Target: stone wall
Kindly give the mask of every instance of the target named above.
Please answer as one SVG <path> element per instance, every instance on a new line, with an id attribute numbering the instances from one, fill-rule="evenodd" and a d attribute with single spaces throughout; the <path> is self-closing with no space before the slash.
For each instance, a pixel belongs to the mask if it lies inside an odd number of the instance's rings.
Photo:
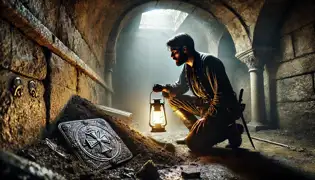
<path id="1" fill-rule="evenodd" d="M 52 123 L 61 111 L 72 95 L 79 95 L 97 104 L 106 104 L 105 94 L 107 93 L 105 88 L 97 82 L 93 80 L 79 68 L 70 63 L 45 47 L 39 45 L 13 23 L 7 18 L 0 18 L 0 101 L 1 105 L 0 110 L 0 148 L 18 148 L 31 143 L 39 139 L 47 124 Z M 75 26 L 66 9 L 58 0 L 46 0 L 40 1 L 31 0 L 27 1 L 20 1 L 26 9 L 32 13 L 40 22 L 44 26 L 48 28 L 53 34 L 57 38 L 89 66 L 95 72 L 104 79 L 105 62 L 98 57 L 91 49 Z M 29 86 L 30 81 L 35 84 L 35 95 L 31 93 Z M 13 83 L 18 76 L 17 83 L 16 89 Z"/>
<path id="2" fill-rule="evenodd" d="M 281 45 L 280 56 L 276 58 L 276 63 L 275 67 L 277 67 L 275 72 L 276 82 L 277 112 L 280 128 L 287 129 L 291 132 L 305 134 L 310 136 L 315 134 L 314 127 L 315 129 L 315 83 L 314 79 L 315 71 L 315 2 L 311 0 L 307 0 L 305 1 L 296 1 L 292 6 L 282 28 Z"/>

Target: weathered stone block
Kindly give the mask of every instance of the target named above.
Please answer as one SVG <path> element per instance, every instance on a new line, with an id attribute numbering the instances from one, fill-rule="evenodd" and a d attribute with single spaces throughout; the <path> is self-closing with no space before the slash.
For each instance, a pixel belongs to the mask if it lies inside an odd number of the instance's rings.
<path id="1" fill-rule="evenodd" d="M 71 89 L 65 88 L 67 87 L 62 86 L 52 83 L 51 89 L 50 100 L 50 123 L 53 122 L 63 109 L 65 105 L 66 105 L 73 95 L 76 95 L 76 91 Z"/>
<path id="2" fill-rule="evenodd" d="M 238 3 L 241 4 L 243 4 L 243 6 L 244 9 L 240 9 L 240 12 L 239 12 L 242 18 L 247 26 L 255 25 L 259 15 L 261 9 L 265 2 L 266 1 L 258 0 L 260 1 L 256 1 L 249 3 L 251 2 L 246 1 L 246 5 L 242 3 Z M 244 8 L 244 6 L 248 5 L 246 6 L 248 7 Z"/>
<path id="3" fill-rule="evenodd" d="M 45 60 L 45 58 L 42 47 L 37 44 L 29 39 L 19 31 L 15 28 L 13 28 L 12 33 L 12 59 L 11 63 L 10 68 L 12 71 L 17 72 L 26 76 L 41 80 L 45 79 L 47 72 L 47 64 Z"/>
<path id="4" fill-rule="evenodd" d="M 311 74 L 306 74 L 308 75 L 297 76 L 299 77 L 294 77 L 286 79 L 278 80 L 277 83 L 277 102 L 299 101 L 302 101 L 315 99 L 314 89 L 313 88 L 313 78 Z"/>
<path id="5" fill-rule="evenodd" d="M 282 28 L 282 33 L 285 34 L 289 33 L 295 30 L 299 29 L 299 28 L 308 24 L 315 20 L 315 4 L 313 0 L 304 0 L 303 2 L 301 1 L 295 1 L 295 3 L 291 6 L 293 7 L 284 24 Z"/>
<path id="6" fill-rule="evenodd" d="M 106 91 L 106 89 L 100 85 L 101 84 L 96 83 L 96 89 L 97 87 L 96 96 L 96 103 L 100 105 L 107 105 L 107 103 L 108 103 L 106 98 L 107 96 L 108 91 Z"/>
<path id="7" fill-rule="evenodd" d="M 254 3 L 261 3 L 261 0 L 257 1 L 253 0 L 249 0 L 245 1 L 241 0 L 228 0 L 224 1 L 226 3 L 231 7 L 239 14 L 241 14 L 241 12 L 242 12 L 249 7 L 247 6 L 250 5 Z"/>
<path id="8" fill-rule="evenodd" d="M 94 3 L 89 3 L 86 1 L 80 1 L 75 3 L 75 8 L 73 16 L 76 18 L 73 18 L 76 27 L 79 31 L 86 42 L 94 53 L 98 59 L 104 59 L 104 51 L 107 46 L 107 40 L 112 29 L 110 28 L 103 28 L 105 27 L 109 27 L 113 26 L 117 19 L 120 13 L 123 13 L 124 9 L 119 9 L 116 2 L 106 3 L 100 0 L 98 0 Z"/>
<path id="9" fill-rule="evenodd" d="M 93 103 L 100 104 L 105 104 L 106 91 L 103 87 L 86 75 L 84 73 L 80 72 L 78 78 L 78 95 L 89 100 Z"/>
<path id="10" fill-rule="evenodd" d="M 313 24 L 311 24 L 299 30 L 294 32 L 293 37 L 294 48 L 296 56 L 300 56 L 304 54 L 315 52 L 315 25 Z"/>
<path id="11" fill-rule="evenodd" d="M 239 22 L 237 18 L 234 18 L 232 21 L 228 22 L 227 27 L 235 44 L 235 48 L 238 54 L 239 53 L 244 52 L 250 48 L 250 43 L 248 40 L 247 34 L 243 26 Z"/>
<path id="12" fill-rule="evenodd" d="M 90 66 L 90 58 L 89 58 L 91 53 L 90 49 L 88 45 L 82 37 L 79 31 L 77 30 L 75 30 L 74 35 L 74 42 L 73 46 L 74 48 L 73 50 L 80 58 L 81 59 Z"/>
<path id="13" fill-rule="evenodd" d="M 24 6 L 26 6 L 29 10 L 36 18 L 40 20 L 43 25 L 44 25 L 51 31 L 55 34 L 56 34 L 56 28 L 59 10 L 60 2 L 60 0 L 44 0 L 40 1 L 36 0 L 28 0 L 22 2 Z"/>
<path id="14" fill-rule="evenodd" d="M 278 79 L 293 76 L 306 73 L 315 71 L 315 54 L 311 54 L 309 55 L 294 59 L 294 60 L 286 62 L 280 64 L 276 73 L 276 79 Z"/>
<path id="15" fill-rule="evenodd" d="M 10 24 L 9 24 L 5 21 L 0 19 L 0 62 L 1 66 L 5 68 L 9 68 L 10 62 L 11 64 L 12 55 L 11 50 L 12 44 L 11 39 Z"/>
<path id="16" fill-rule="evenodd" d="M 67 46 L 72 50 L 74 50 L 73 43 L 74 45 L 75 35 L 75 29 L 74 25 L 71 20 L 67 12 L 66 8 L 63 5 L 59 7 L 60 10 L 57 28 L 58 28 L 57 32 L 57 37 Z"/>
<path id="17" fill-rule="evenodd" d="M 77 94 L 81 97 L 89 100 L 92 101 L 92 93 L 93 91 L 92 87 L 93 80 L 87 76 L 87 75 L 80 71 L 78 71 L 78 85 Z M 95 89 L 94 90 L 95 92 Z"/>
<path id="18" fill-rule="evenodd" d="M 281 51 L 280 57 L 281 55 L 281 60 L 279 61 L 284 61 L 289 60 L 294 58 L 294 53 L 292 40 L 292 36 L 290 35 L 291 34 L 287 35 L 280 39 L 280 44 L 281 42 L 280 49 L 280 53 Z"/>
<path id="19" fill-rule="evenodd" d="M 91 50 L 89 46 L 82 37 L 79 31 L 77 30 L 75 30 L 73 48 L 74 46 L 74 52 L 90 67 L 95 71 L 96 71 L 102 78 L 104 74 L 101 73 L 103 73 L 104 65 L 103 67 L 102 62 L 99 61 Z"/>
<path id="20" fill-rule="evenodd" d="M 77 72 L 76 68 L 58 56 L 54 54 L 53 53 L 51 58 L 50 58 L 51 78 L 51 84 L 55 85 L 54 84 L 74 90 L 76 90 L 77 82 Z"/>
<path id="21" fill-rule="evenodd" d="M 105 79 L 105 73 L 106 69 L 105 64 L 106 63 L 105 60 L 99 61 L 96 59 L 95 60 L 95 70 L 98 75 L 103 79 Z M 93 53 L 91 56 L 91 57 L 95 57 Z"/>
<path id="22" fill-rule="evenodd" d="M 17 148 L 31 143 L 39 139 L 40 134 L 45 125 L 46 115 L 46 109 L 44 100 L 43 96 L 44 92 L 44 87 L 42 82 L 34 80 L 36 84 L 36 91 L 37 97 L 32 97 L 28 91 L 28 82 L 33 79 L 19 76 L 21 77 L 23 88 L 23 93 L 21 97 L 13 96 L 12 90 L 12 81 L 17 75 L 14 73 L 3 69 L 0 73 L 0 87 L 1 95 L 0 100 L 1 104 L 0 129 L 0 144 L 1 148 Z"/>
<path id="23" fill-rule="evenodd" d="M 226 25 L 234 19 L 236 19 L 235 16 L 235 14 L 233 13 L 225 7 L 221 5 L 217 2 L 216 5 L 209 6 L 209 10 L 219 19 L 219 21 Z"/>
<path id="24" fill-rule="evenodd" d="M 315 101 L 309 101 L 307 102 L 298 102 L 282 103 L 278 103 L 278 114 L 280 121 L 280 128 L 287 129 L 291 132 L 295 133 L 301 133 L 308 136 L 305 137 L 314 137 L 315 133 L 314 134 L 315 123 L 314 118 L 315 120 Z"/>

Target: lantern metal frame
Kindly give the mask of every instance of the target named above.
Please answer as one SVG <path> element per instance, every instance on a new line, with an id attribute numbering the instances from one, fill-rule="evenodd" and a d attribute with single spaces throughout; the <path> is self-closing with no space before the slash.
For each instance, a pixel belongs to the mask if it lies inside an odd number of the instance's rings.
<path id="1" fill-rule="evenodd" d="M 153 99 L 154 101 L 152 104 L 152 96 L 153 90 L 150 94 L 150 101 L 149 105 L 150 103 L 149 118 L 149 125 L 152 129 L 151 128 L 151 132 L 166 132 L 166 129 L 165 128 L 167 124 L 167 120 L 165 108 L 165 100 L 164 96 L 162 99 Z M 159 100 L 159 104 L 158 105 L 162 106 L 164 114 L 165 124 L 157 127 L 151 124 L 152 119 L 151 110 L 152 112 L 152 107 L 155 107 L 153 106 L 158 104 L 154 104 L 158 102 Z M 163 99 L 163 102 L 160 101 Z"/>

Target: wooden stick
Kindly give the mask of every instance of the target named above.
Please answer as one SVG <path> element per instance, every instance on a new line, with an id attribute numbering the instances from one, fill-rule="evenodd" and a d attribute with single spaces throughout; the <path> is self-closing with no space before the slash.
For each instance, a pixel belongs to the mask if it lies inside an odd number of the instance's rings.
<path id="1" fill-rule="evenodd" d="M 284 144 L 272 141 L 260 138 L 256 137 L 253 137 L 252 135 L 252 139 L 253 139 L 264 142 L 276 145 L 288 148 L 290 148 L 288 149 L 293 148 L 291 146 Z"/>

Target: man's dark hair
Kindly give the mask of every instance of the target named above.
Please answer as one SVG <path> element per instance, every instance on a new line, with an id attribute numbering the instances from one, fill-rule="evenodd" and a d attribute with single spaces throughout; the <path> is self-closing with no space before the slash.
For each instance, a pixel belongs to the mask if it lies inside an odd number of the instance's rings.
<path id="1" fill-rule="evenodd" d="M 186 46 L 189 50 L 194 51 L 195 51 L 194 42 L 194 41 L 191 36 L 185 33 L 180 33 L 176 35 L 173 38 L 169 39 L 167 43 L 165 44 L 170 48 L 183 48 L 181 47 Z"/>

